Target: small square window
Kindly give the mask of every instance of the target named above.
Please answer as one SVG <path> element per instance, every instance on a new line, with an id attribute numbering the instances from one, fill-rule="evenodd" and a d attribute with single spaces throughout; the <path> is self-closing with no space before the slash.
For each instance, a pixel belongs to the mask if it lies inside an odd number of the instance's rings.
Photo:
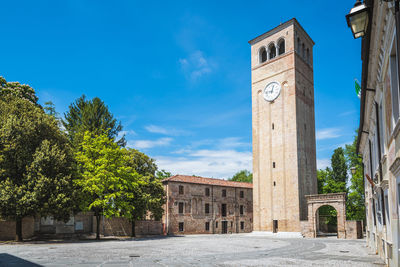
<path id="1" fill-rule="evenodd" d="M 179 214 L 183 214 L 184 210 L 184 203 L 180 202 L 179 205 Z"/>
<path id="2" fill-rule="evenodd" d="M 240 191 L 240 198 L 244 198 L 244 191 Z"/>
<path id="3" fill-rule="evenodd" d="M 184 231 L 184 222 L 179 222 L 179 231 L 182 232 Z"/>
<path id="4" fill-rule="evenodd" d="M 226 197 L 226 189 L 223 189 L 222 192 L 222 197 Z"/>
<path id="5" fill-rule="evenodd" d="M 243 230 L 244 230 L 244 223 L 242 220 L 240 223 L 240 229 Z"/>
<path id="6" fill-rule="evenodd" d="M 205 205 L 205 214 L 209 214 L 210 212 L 210 205 L 211 204 L 207 203 Z"/>
<path id="7" fill-rule="evenodd" d="M 205 188 L 205 196 L 210 196 L 210 188 Z"/>
<path id="8" fill-rule="evenodd" d="M 210 230 L 210 223 L 209 222 L 205 222 L 205 230 L 208 231 Z"/>
<path id="9" fill-rule="evenodd" d="M 243 215 L 244 213 L 244 206 L 242 205 L 240 205 L 240 215 Z"/>
<path id="10" fill-rule="evenodd" d="M 184 188 L 181 184 L 179 187 L 179 194 L 184 194 Z"/>

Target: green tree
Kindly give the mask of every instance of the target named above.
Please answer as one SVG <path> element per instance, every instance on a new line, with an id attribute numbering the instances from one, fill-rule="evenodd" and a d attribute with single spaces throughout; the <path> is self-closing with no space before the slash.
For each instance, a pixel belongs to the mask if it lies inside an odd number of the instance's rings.
<path id="1" fill-rule="evenodd" d="M 104 133 L 99 135 L 95 135 L 87 130 L 84 134 L 82 143 L 76 153 L 76 159 L 78 163 L 79 176 L 75 181 L 84 196 L 81 208 L 87 211 L 94 211 L 97 223 L 96 234 L 96 239 L 100 239 L 100 216 L 103 215 L 109 218 L 123 216 L 130 218 L 134 215 L 135 209 L 134 200 L 138 192 L 140 192 L 140 175 L 130 166 L 131 160 L 126 150 L 117 145 L 113 140 L 109 138 L 109 133 Z"/>
<path id="2" fill-rule="evenodd" d="M 130 158 L 129 165 L 141 175 L 138 182 L 139 186 L 135 188 L 134 197 L 130 199 L 130 204 L 134 207 L 134 211 L 123 215 L 128 218 L 132 224 L 132 235 L 135 236 L 135 221 L 145 219 L 149 211 L 151 217 L 156 220 L 160 220 L 163 214 L 163 206 L 165 202 L 165 194 L 163 186 L 160 179 L 154 176 L 157 170 L 157 166 L 154 160 L 138 150 L 132 149 L 125 149 Z"/>
<path id="3" fill-rule="evenodd" d="M 59 115 L 56 111 L 54 103 L 52 101 L 49 101 L 45 102 L 44 106 L 44 110 L 47 114 L 56 118 L 58 118 L 58 114 Z"/>
<path id="4" fill-rule="evenodd" d="M 246 170 L 242 170 L 238 172 L 230 178 L 228 180 L 232 181 L 243 182 L 252 183 L 253 178 L 253 174 L 250 171 Z"/>
<path id="5" fill-rule="evenodd" d="M 155 177 L 157 169 L 157 166 L 154 159 L 151 158 L 145 154 L 135 149 L 129 148 L 128 147 L 128 151 L 131 161 L 131 167 L 132 167 L 141 175 L 146 176 Z"/>
<path id="6" fill-rule="evenodd" d="M 346 215 L 348 219 L 353 220 L 365 220 L 365 208 L 364 185 L 363 170 L 362 159 L 356 152 L 357 136 L 355 136 L 353 143 L 349 145 L 346 145 L 345 152 L 346 159 L 349 169 L 354 168 L 356 172 L 351 176 L 348 196 L 346 206 Z"/>
<path id="7" fill-rule="evenodd" d="M 335 149 L 331 159 L 331 167 L 330 176 L 329 174 L 326 181 L 325 190 L 324 188 L 325 193 L 334 193 L 347 192 L 346 184 L 347 182 L 347 168 L 346 159 L 344 155 L 344 151 L 342 147 L 338 147 L 340 148 Z"/>
<path id="8" fill-rule="evenodd" d="M 18 82 L 7 82 L 4 78 L 0 76 L 0 97 L 3 97 L 7 95 L 12 95 L 19 98 L 24 99 L 25 99 L 38 106 L 40 105 L 37 103 L 38 99 L 33 88 L 32 89 L 29 85 L 21 84 Z"/>
<path id="9" fill-rule="evenodd" d="M 317 170 L 317 178 L 318 194 L 324 194 L 328 192 L 325 192 L 330 190 L 326 187 L 326 186 L 331 176 L 331 169 L 327 167 L 325 170 L 321 169 Z"/>
<path id="10" fill-rule="evenodd" d="M 0 218 L 16 220 L 16 240 L 22 241 L 22 221 L 24 217 L 37 215 L 44 216 L 52 216 L 57 220 L 67 221 L 74 208 L 74 189 L 72 177 L 74 170 L 74 157 L 67 138 L 60 130 L 55 119 L 45 114 L 43 110 L 24 98 L 17 97 L 13 94 L 0 96 Z"/>
<path id="11" fill-rule="evenodd" d="M 156 178 L 160 180 L 162 180 L 170 177 L 174 175 L 170 174 L 172 173 L 164 170 L 157 170 L 156 173 Z"/>
<path id="12" fill-rule="evenodd" d="M 74 146 L 78 146 L 82 142 L 84 133 L 87 131 L 95 135 L 100 135 L 107 132 L 109 138 L 113 139 L 117 138 L 118 134 L 122 129 L 121 123 L 116 120 L 103 101 L 96 97 L 91 100 L 87 100 L 85 96 L 83 95 L 69 106 L 69 110 L 64 115 L 63 125 L 65 128 L 71 141 L 73 142 Z M 126 142 L 124 136 L 116 142 L 121 146 L 125 146 Z"/>

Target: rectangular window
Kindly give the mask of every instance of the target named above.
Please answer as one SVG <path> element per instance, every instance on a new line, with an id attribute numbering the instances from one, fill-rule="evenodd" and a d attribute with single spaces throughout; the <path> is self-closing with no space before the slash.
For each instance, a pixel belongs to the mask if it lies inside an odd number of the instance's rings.
<path id="1" fill-rule="evenodd" d="M 184 203 L 180 202 L 179 205 L 179 214 L 183 214 L 184 208 Z"/>
<path id="2" fill-rule="evenodd" d="M 244 213 L 244 206 L 242 205 L 240 205 L 240 215 L 243 215 Z"/>
<path id="3" fill-rule="evenodd" d="M 184 188 L 181 184 L 179 187 L 179 194 L 184 194 Z"/>
<path id="4" fill-rule="evenodd" d="M 372 202 L 373 200 L 372 204 L 373 218 L 374 224 L 376 227 L 376 211 L 375 204 L 375 200 L 373 197 Z"/>
<path id="5" fill-rule="evenodd" d="M 381 151 L 380 160 L 384 154 L 385 135 L 384 130 L 383 111 L 383 107 L 382 99 L 379 106 L 379 115 L 378 113 L 379 119 L 379 124 L 380 142 L 380 149 Z"/>
<path id="6" fill-rule="evenodd" d="M 205 196 L 210 196 L 210 188 L 205 188 Z"/>
<path id="7" fill-rule="evenodd" d="M 218 227 L 218 221 L 215 223 L 216 227 L 217 229 Z"/>
<path id="8" fill-rule="evenodd" d="M 243 230 L 244 230 L 244 223 L 242 220 L 240 223 L 240 229 Z"/>
<path id="9" fill-rule="evenodd" d="M 227 212 L 226 205 L 227 204 L 222 204 L 221 207 L 221 215 L 224 217 L 226 217 Z"/>
<path id="10" fill-rule="evenodd" d="M 275 168 L 275 162 L 273 162 L 273 168 Z"/>
<path id="11" fill-rule="evenodd" d="M 240 191 L 240 198 L 244 198 L 244 191 Z"/>
<path id="12" fill-rule="evenodd" d="M 211 204 L 207 203 L 205 205 L 205 214 L 209 214 L 210 212 L 210 205 Z"/>
<path id="13" fill-rule="evenodd" d="M 226 197 L 226 189 L 223 189 L 222 192 L 222 197 Z"/>
<path id="14" fill-rule="evenodd" d="M 205 230 L 208 231 L 210 230 L 210 223 L 209 222 L 205 222 Z"/>
<path id="15" fill-rule="evenodd" d="M 184 231 L 184 222 L 179 222 L 179 231 L 182 232 Z"/>
<path id="16" fill-rule="evenodd" d="M 397 63 L 397 59 L 395 41 L 394 41 L 389 61 L 390 73 L 390 82 L 392 98 L 392 112 L 393 130 L 399 118 L 399 95 L 398 78 Z"/>
<path id="17" fill-rule="evenodd" d="M 397 184 L 397 188 L 398 202 L 398 214 L 400 214 L 400 183 Z"/>

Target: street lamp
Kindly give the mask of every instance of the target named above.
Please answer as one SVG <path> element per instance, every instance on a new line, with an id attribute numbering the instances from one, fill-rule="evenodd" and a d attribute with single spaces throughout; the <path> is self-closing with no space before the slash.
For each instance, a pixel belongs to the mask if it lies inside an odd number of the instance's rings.
<path id="1" fill-rule="evenodd" d="M 356 39 L 365 35 L 368 27 L 369 13 L 369 9 L 363 2 L 362 4 L 360 0 L 357 0 L 357 1 L 354 6 L 346 16 L 347 23 L 350 28 L 351 28 L 353 35 L 354 38 Z"/>
<path id="2" fill-rule="evenodd" d="M 354 175 L 356 172 L 356 168 L 355 167 L 351 167 L 350 170 L 352 175 Z"/>

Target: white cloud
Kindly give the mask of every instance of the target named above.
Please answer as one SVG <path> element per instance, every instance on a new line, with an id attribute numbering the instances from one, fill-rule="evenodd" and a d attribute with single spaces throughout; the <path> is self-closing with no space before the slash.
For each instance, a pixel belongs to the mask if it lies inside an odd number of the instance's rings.
<path id="1" fill-rule="evenodd" d="M 155 157 L 158 165 L 160 169 L 164 169 L 173 173 L 174 174 L 186 174 L 190 175 L 194 174 L 206 177 L 223 178 L 228 178 L 233 176 L 238 171 L 243 169 L 252 170 L 252 153 L 249 151 L 241 152 L 233 150 L 198 150 L 196 151 L 187 151 L 187 153 L 183 153 L 180 157 L 164 157 L 166 156 Z"/>
<path id="2" fill-rule="evenodd" d="M 166 137 L 164 138 L 160 138 L 156 140 L 134 140 L 128 141 L 128 142 L 127 146 L 132 148 L 139 149 L 145 149 L 150 148 L 164 146 L 169 146 L 173 139 L 171 138 Z"/>
<path id="3" fill-rule="evenodd" d="M 331 163 L 331 160 L 328 158 L 323 158 L 321 159 L 317 159 L 317 169 L 325 169 L 326 167 L 330 167 Z"/>
<path id="4" fill-rule="evenodd" d="M 335 138 L 342 136 L 339 133 L 340 129 L 338 128 L 323 128 L 325 129 L 321 129 L 317 130 L 316 135 L 316 140 L 332 139 Z"/>
<path id="5" fill-rule="evenodd" d="M 145 129 L 149 132 L 153 133 L 168 134 L 168 131 L 166 129 L 159 126 L 153 125 L 147 125 L 149 126 L 145 126 Z"/>
<path id="6" fill-rule="evenodd" d="M 180 130 L 172 128 L 167 128 L 155 125 L 148 125 L 144 127 L 148 132 L 153 133 L 168 135 L 176 136 L 185 135 L 189 134 L 190 132 L 184 130 Z"/>
<path id="7" fill-rule="evenodd" d="M 215 69 L 216 65 L 210 58 L 206 58 L 203 53 L 202 51 L 195 51 L 186 58 L 181 58 L 180 57 L 179 62 L 182 68 L 185 73 L 191 80 L 195 80 L 201 77 L 206 74 L 210 73 Z"/>

